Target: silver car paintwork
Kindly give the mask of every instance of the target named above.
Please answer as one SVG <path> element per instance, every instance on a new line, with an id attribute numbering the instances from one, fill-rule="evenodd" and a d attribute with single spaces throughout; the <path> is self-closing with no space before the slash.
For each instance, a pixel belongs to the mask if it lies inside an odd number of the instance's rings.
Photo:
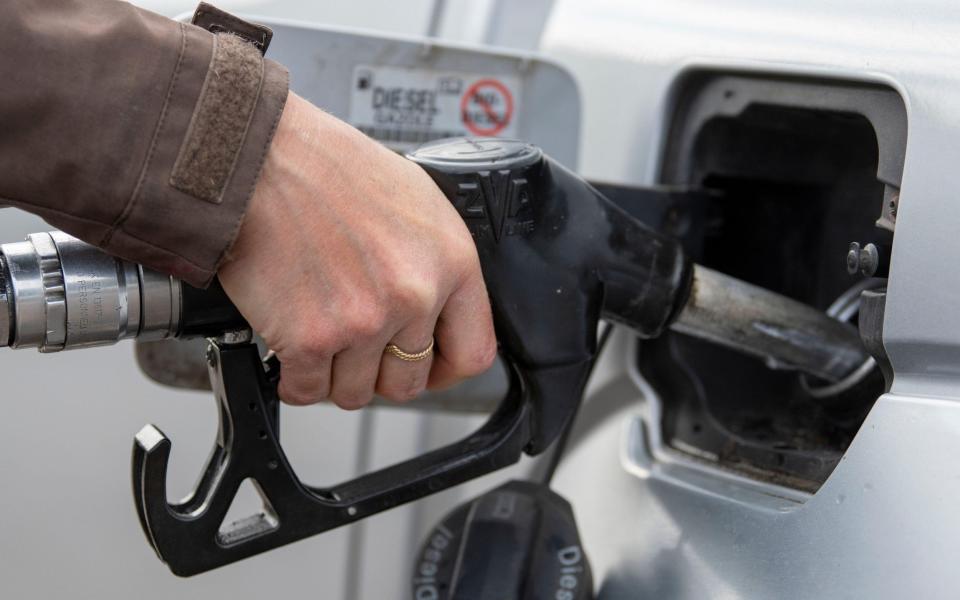
<path id="1" fill-rule="evenodd" d="M 954 177 L 960 162 L 960 6 L 950 2 L 824 1 L 798 3 L 745 1 L 606 2 L 559 1 L 545 33 L 542 51 L 571 69 L 580 84 L 585 108 L 580 172 L 597 179 L 627 183 L 652 183 L 673 83 L 690 66 L 884 82 L 899 92 L 907 105 L 909 134 L 885 320 L 884 341 L 896 372 L 892 392 L 880 398 L 835 472 L 816 494 L 809 496 L 701 467 L 663 446 L 654 426 L 660 402 L 630 367 L 630 351 L 608 352 L 603 367 L 612 383 L 590 397 L 589 403 L 609 403 L 632 394 L 637 402 L 612 417 L 574 449 L 558 474 L 558 488 L 574 503 L 604 600 L 643 598 L 953 598 L 960 588 L 960 524 L 956 506 L 960 491 L 960 470 L 954 457 L 960 449 L 960 312 L 956 305 L 960 284 L 955 267 L 960 250 L 957 228 L 960 218 Z"/>

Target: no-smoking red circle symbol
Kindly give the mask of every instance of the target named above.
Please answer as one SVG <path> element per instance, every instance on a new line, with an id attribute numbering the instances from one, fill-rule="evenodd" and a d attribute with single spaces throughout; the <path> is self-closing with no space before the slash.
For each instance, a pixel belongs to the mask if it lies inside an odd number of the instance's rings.
<path id="1" fill-rule="evenodd" d="M 493 136 L 499 133 L 508 126 L 513 116 L 514 104 L 512 95 L 507 87 L 497 79 L 482 79 L 471 85 L 462 97 L 460 109 L 465 127 L 472 133 L 479 136 Z"/>

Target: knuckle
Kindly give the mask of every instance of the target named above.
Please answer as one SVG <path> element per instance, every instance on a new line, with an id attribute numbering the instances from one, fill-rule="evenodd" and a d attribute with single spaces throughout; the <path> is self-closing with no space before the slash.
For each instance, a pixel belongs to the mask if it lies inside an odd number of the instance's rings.
<path id="1" fill-rule="evenodd" d="M 299 355 L 314 359 L 320 359 L 332 356 L 338 348 L 337 338 L 329 329 L 323 328 L 310 328 L 305 328 L 305 329 L 299 333 L 291 346 L 291 350 Z"/>
<path id="2" fill-rule="evenodd" d="M 342 392 L 330 398 L 339 408 L 350 411 L 357 410 L 366 406 L 372 399 L 372 393 L 368 392 Z"/>
<path id="3" fill-rule="evenodd" d="M 400 403 L 405 403 L 414 400 L 425 388 L 425 382 L 420 381 L 420 378 L 397 384 L 389 384 L 383 387 L 380 391 L 380 395 L 389 400 Z"/>
<path id="4" fill-rule="evenodd" d="M 285 388 L 280 390 L 280 396 L 282 401 L 287 404 L 293 406 L 304 406 L 314 404 L 320 401 L 320 395 L 303 390 L 292 390 Z"/>
<path id="5" fill-rule="evenodd" d="M 405 390 L 395 395 L 396 396 L 390 399 L 398 403 L 407 403 L 412 401 L 419 396 L 419 391 L 413 390 Z"/>
<path id="6" fill-rule="evenodd" d="M 403 279 L 397 286 L 393 295 L 401 307 L 416 314 L 425 314 L 433 311 L 438 301 L 436 288 L 422 278 L 411 276 Z"/>
<path id="7" fill-rule="evenodd" d="M 359 305 L 351 314 L 348 327 L 351 337 L 365 339 L 376 337 L 386 328 L 387 320 L 387 313 L 383 303 L 378 302 L 376 303 L 367 303 L 363 305 Z"/>
<path id="8" fill-rule="evenodd" d="M 468 271 L 475 268 L 479 269 L 479 261 L 475 244 L 469 234 L 465 233 L 462 235 L 456 235 L 446 243 L 447 255 L 457 271 Z"/>
<path id="9" fill-rule="evenodd" d="M 462 375 L 469 376 L 473 376 L 481 374 L 491 367 L 497 356 L 497 347 L 495 339 L 491 338 L 478 345 L 473 351 L 465 355 L 459 365 L 459 370 Z"/>

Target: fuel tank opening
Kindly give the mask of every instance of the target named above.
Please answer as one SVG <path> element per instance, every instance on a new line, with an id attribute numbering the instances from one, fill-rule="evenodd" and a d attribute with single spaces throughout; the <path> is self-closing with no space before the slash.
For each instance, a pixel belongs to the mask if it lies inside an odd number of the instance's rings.
<path id="1" fill-rule="evenodd" d="M 695 187 L 713 191 L 688 202 L 661 207 L 660 222 L 665 233 L 680 236 L 689 255 L 700 264 L 815 307 L 857 325 L 860 292 L 882 293 L 887 279 L 848 274 L 846 259 L 852 241 L 891 247 L 896 213 L 888 207 L 898 199 L 906 137 L 906 114 L 902 98 L 890 88 L 870 84 L 702 71 L 690 74 L 680 82 L 666 140 L 659 183 L 673 187 Z M 640 345 L 638 365 L 663 402 L 662 436 L 672 449 L 745 475 L 808 491 L 816 491 L 831 473 L 886 384 L 880 368 L 870 360 L 844 380 L 833 384 L 769 368 L 763 361 L 675 331 Z"/>

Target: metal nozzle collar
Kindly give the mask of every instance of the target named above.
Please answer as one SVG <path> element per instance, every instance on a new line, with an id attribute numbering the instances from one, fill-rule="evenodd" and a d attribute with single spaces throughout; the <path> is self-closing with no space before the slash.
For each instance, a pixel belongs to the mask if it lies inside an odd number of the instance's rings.
<path id="1" fill-rule="evenodd" d="M 178 280 L 112 257 L 92 246 L 59 231 L 30 234 L 26 241 L 0 245 L 0 257 L 4 262 L 2 290 L 0 294 L 0 344 L 15 347 L 37 347 L 43 352 L 109 344 L 146 333 L 155 339 L 176 335 L 180 318 L 180 285 Z"/>

